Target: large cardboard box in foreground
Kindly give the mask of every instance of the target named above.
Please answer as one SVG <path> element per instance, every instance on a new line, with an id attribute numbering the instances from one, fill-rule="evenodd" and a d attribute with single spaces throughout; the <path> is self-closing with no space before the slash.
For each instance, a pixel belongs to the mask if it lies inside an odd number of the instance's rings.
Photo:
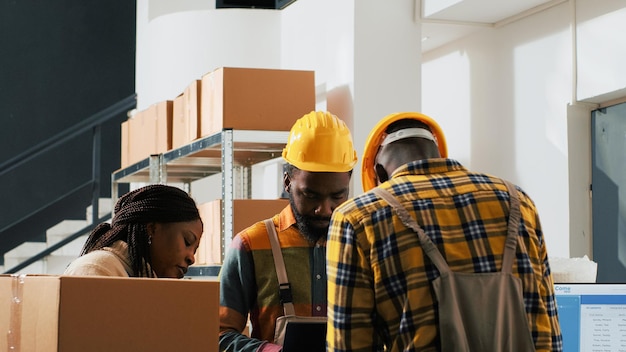
<path id="1" fill-rule="evenodd" d="M 225 128 L 244 130 L 264 130 L 289 131 L 297 119 L 315 109 L 315 94 L 314 71 L 243 68 L 222 67 L 206 74 L 202 77 L 201 96 L 201 133 L 202 137 L 218 132 Z"/>
<path id="2" fill-rule="evenodd" d="M 218 314 L 219 296 L 219 281 L 134 278 L 87 277 L 33 275 L 19 276 L 1 275 L 0 283 L 0 349 L 4 348 L 30 352 L 49 351 L 75 352 L 94 351 L 218 351 L 219 318 Z"/>
<path id="3" fill-rule="evenodd" d="M 222 236 L 222 200 L 218 199 L 210 202 L 199 204 L 198 208 L 204 224 L 204 230 L 199 247 L 196 253 L 196 265 L 215 264 L 221 264 Z M 233 202 L 233 236 L 255 223 L 271 217 L 279 213 L 289 202 L 287 199 L 276 199 L 272 200 L 256 199 L 235 199 Z"/>

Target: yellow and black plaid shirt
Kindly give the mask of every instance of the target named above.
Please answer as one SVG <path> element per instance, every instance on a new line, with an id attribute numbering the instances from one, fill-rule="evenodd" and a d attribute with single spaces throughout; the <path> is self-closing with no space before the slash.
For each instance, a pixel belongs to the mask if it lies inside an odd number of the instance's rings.
<path id="1" fill-rule="evenodd" d="M 387 203 L 369 191 L 343 204 L 334 211 L 327 246 L 328 298 L 328 351 L 436 351 L 440 348 L 435 305 L 431 282 L 440 275 L 422 251 L 417 234 L 403 225 Z M 506 186 L 499 178 L 470 172 L 453 159 L 430 159 L 410 163 L 397 170 L 389 181 L 381 185 L 397 197 L 435 244 L 454 272 L 500 272 L 507 231 L 509 198 Z M 521 215 L 518 245 L 512 272 L 522 280 L 524 301 L 529 324 L 537 351 L 562 351 L 562 341 L 546 247 L 537 211 L 531 199 L 520 189 Z"/>

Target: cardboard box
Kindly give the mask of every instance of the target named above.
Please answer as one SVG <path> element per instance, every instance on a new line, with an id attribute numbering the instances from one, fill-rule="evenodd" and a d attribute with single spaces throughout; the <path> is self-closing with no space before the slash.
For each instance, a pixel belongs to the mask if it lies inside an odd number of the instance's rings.
<path id="1" fill-rule="evenodd" d="M 231 68 L 225 67 L 216 69 L 202 77 L 201 100 L 201 137 L 211 135 L 225 128 L 244 130 L 264 130 L 289 131 L 295 121 L 299 118 L 315 109 L 315 95 L 314 72 L 310 71 L 240 68 Z"/>
<path id="2" fill-rule="evenodd" d="M 137 112 L 129 121 L 128 131 L 129 135 L 128 139 L 129 151 L 129 165 L 137 162 L 149 157 L 150 155 L 164 153 L 172 148 L 172 129 L 173 101 L 169 100 L 154 104 L 145 110 Z"/>
<path id="3" fill-rule="evenodd" d="M 131 160 L 130 153 L 129 126 L 130 122 L 128 120 L 121 123 L 121 166 L 122 168 L 126 167 L 130 165 L 130 158 Z"/>
<path id="4" fill-rule="evenodd" d="M 0 344 L 3 348 L 18 347 L 14 350 L 34 352 L 47 351 L 79 352 L 95 351 L 217 351 L 219 328 L 219 281 L 192 280 L 54 276 L 23 276 L 4 276 L 0 277 Z M 20 303 L 16 304 L 16 296 Z"/>
<path id="5" fill-rule="evenodd" d="M 184 97 L 184 113 L 185 119 L 188 123 L 189 143 L 201 136 L 201 119 L 202 115 L 201 106 L 201 92 L 202 80 L 194 80 L 185 90 L 183 95 Z"/>
<path id="6" fill-rule="evenodd" d="M 201 99 L 201 80 L 194 80 L 191 84 L 186 87 L 183 93 L 176 98 L 173 103 L 172 146 L 173 149 L 183 146 L 190 143 L 200 137 Z"/>
<path id="7" fill-rule="evenodd" d="M 216 264 L 220 264 L 222 260 L 221 256 L 222 248 L 222 201 L 219 199 L 210 202 L 199 204 L 198 208 L 204 224 L 204 230 L 200 245 L 196 253 L 196 265 Z M 235 235 L 255 223 L 271 217 L 279 213 L 289 202 L 287 199 L 264 200 L 260 199 L 235 199 L 233 202 L 233 234 Z"/>
<path id="8" fill-rule="evenodd" d="M 169 100 L 153 104 L 149 110 L 150 114 L 148 116 L 149 121 L 152 119 L 156 125 L 155 142 L 155 150 L 149 154 L 160 154 L 172 149 L 172 125 L 173 105 L 173 101 Z"/>
<path id="9" fill-rule="evenodd" d="M 172 150 L 187 144 L 190 141 L 188 122 L 186 119 L 184 112 L 185 108 L 184 103 L 184 93 L 176 97 L 173 101 L 172 131 Z"/>

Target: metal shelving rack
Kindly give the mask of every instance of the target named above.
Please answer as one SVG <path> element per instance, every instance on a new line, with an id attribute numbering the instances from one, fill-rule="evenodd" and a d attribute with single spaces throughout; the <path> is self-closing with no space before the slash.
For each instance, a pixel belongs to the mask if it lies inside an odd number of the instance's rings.
<path id="1" fill-rule="evenodd" d="M 229 247 L 233 236 L 233 199 L 250 198 L 251 181 L 250 177 L 252 165 L 264 161 L 280 157 L 288 138 L 289 131 L 271 131 L 225 129 L 214 134 L 194 141 L 184 146 L 159 154 L 154 155 L 113 173 L 111 179 L 111 190 L 114 205 L 119 195 L 118 185 L 122 183 L 142 182 L 147 183 L 183 183 L 189 192 L 190 182 L 220 173 L 222 177 L 222 238 L 221 242 L 222 261 L 225 253 L 225 249 Z M 239 176 L 240 187 L 236 187 L 235 175 Z"/>

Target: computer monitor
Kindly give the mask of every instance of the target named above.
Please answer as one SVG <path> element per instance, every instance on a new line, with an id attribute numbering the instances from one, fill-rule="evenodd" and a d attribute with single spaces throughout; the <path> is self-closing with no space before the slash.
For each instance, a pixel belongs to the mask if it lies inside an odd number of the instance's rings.
<path id="1" fill-rule="evenodd" d="M 564 345 L 564 351 L 570 352 L 597 351 L 626 351 L 626 284 L 616 284 L 594 283 L 587 284 L 579 283 L 566 283 L 562 284 L 555 284 L 555 290 L 557 306 Z"/>

